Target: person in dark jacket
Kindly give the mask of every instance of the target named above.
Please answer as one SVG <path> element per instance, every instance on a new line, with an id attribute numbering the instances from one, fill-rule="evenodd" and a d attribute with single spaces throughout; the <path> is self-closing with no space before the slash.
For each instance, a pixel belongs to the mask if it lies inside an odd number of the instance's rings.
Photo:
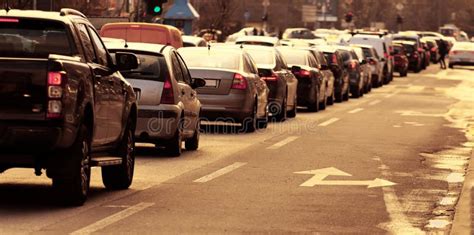
<path id="1" fill-rule="evenodd" d="M 446 41 L 442 40 L 439 46 L 439 51 L 440 55 L 439 64 L 440 62 L 441 69 L 446 69 L 446 64 L 445 59 L 448 53 L 448 47 Z"/>

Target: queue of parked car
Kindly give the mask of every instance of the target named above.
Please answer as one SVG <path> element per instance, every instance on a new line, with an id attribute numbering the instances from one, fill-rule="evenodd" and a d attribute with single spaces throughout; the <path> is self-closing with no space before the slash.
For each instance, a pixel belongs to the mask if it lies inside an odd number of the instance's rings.
<path id="1" fill-rule="evenodd" d="M 85 202 L 89 189 L 91 166 L 102 167 L 103 184 L 110 189 L 126 189 L 132 183 L 135 160 L 135 142 L 150 143 L 174 156 L 181 156 L 183 142 L 186 150 L 195 151 L 199 146 L 202 121 L 223 121 L 240 125 L 243 133 L 267 128 L 269 121 L 283 122 L 289 118 L 295 118 L 300 107 L 312 112 L 317 112 L 337 103 L 348 101 L 350 97 L 359 98 L 373 89 L 392 82 L 396 71 L 403 77 L 410 70 L 418 72 L 439 58 L 439 44 L 445 41 L 436 35 L 413 32 L 405 32 L 393 35 L 385 31 L 370 31 L 366 30 L 338 33 L 320 30 L 315 33 L 301 28 L 285 30 L 283 39 L 268 36 L 262 31 L 261 36 L 247 36 L 248 29 L 233 35 L 228 43 L 207 43 L 198 37 L 182 37 L 179 30 L 168 25 L 139 23 L 113 23 L 104 25 L 98 32 L 81 12 L 64 8 L 59 12 L 49 12 L 12 10 L 0 13 L 1 43 L 0 68 L 2 89 L 0 89 L 0 147 L 2 151 L 0 161 L 0 172 L 15 167 L 33 168 L 38 176 L 45 169 L 62 198 L 69 204 L 81 205 Z M 450 66 L 468 63 L 472 44 L 453 45 Z M 337 41 L 326 40 L 323 35 L 328 35 Z"/>

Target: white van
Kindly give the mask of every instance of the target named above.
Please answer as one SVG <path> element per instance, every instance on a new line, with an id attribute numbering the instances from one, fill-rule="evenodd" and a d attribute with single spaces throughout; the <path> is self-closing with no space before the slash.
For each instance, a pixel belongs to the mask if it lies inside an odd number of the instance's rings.
<path id="1" fill-rule="evenodd" d="M 391 76 L 393 65 L 390 59 L 390 50 L 387 41 L 392 41 L 387 37 L 381 37 L 377 35 L 371 35 L 357 34 L 352 37 L 349 42 L 351 44 L 355 44 L 368 45 L 373 46 L 377 53 L 380 58 L 381 63 L 383 68 L 383 75 L 384 79 L 383 79 L 386 84 L 392 79 Z"/>

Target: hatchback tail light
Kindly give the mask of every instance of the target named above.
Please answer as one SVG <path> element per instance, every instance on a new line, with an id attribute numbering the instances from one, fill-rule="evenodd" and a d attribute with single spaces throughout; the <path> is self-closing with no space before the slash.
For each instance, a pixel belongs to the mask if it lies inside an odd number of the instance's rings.
<path id="1" fill-rule="evenodd" d="M 294 75 L 300 77 L 310 77 L 311 73 L 311 72 L 307 70 L 303 70 L 303 69 L 297 72 L 294 72 Z"/>
<path id="2" fill-rule="evenodd" d="M 240 74 L 235 74 L 233 80 L 232 89 L 242 90 L 246 90 L 248 86 L 247 79 L 246 81 L 245 77 Z"/>
<path id="3" fill-rule="evenodd" d="M 261 79 L 267 81 L 276 81 L 278 80 L 278 76 L 275 74 L 273 73 L 269 76 L 262 76 Z"/>
<path id="4" fill-rule="evenodd" d="M 164 84 L 162 94 L 160 103 L 163 104 L 175 104 L 174 93 L 173 85 L 169 76 L 166 77 Z"/>
<path id="5" fill-rule="evenodd" d="M 334 54 L 332 56 L 332 62 L 333 64 L 337 64 L 338 62 L 337 56 Z"/>
<path id="6" fill-rule="evenodd" d="M 352 61 L 348 64 L 348 68 L 352 70 L 355 70 L 357 67 L 357 63 L 353 61 Z"/>
<path id="7" fill-rule="evenodd" d="M 48 72 L 47 85 L 48 103 L 48 107 L 46 116 L 50 119 L 60 118 L 62 115 L 62 105 L 63 89 L 63 85 L 65 84 L 67 77 L 65 72 L 61 71 L 61 72 Z"/>

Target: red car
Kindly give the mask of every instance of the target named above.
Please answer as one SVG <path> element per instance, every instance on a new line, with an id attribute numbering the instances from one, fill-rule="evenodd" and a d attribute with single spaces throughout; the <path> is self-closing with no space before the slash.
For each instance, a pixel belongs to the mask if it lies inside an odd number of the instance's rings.
<path id="1" fill-rule="evenodd" d="M 395 69 L 394 71 L 399 72 L 401 77 L 406 77 L 408 72 L 409 62 L 404 46 L 401 44 L 393 44 L 394 55 Z"/>

